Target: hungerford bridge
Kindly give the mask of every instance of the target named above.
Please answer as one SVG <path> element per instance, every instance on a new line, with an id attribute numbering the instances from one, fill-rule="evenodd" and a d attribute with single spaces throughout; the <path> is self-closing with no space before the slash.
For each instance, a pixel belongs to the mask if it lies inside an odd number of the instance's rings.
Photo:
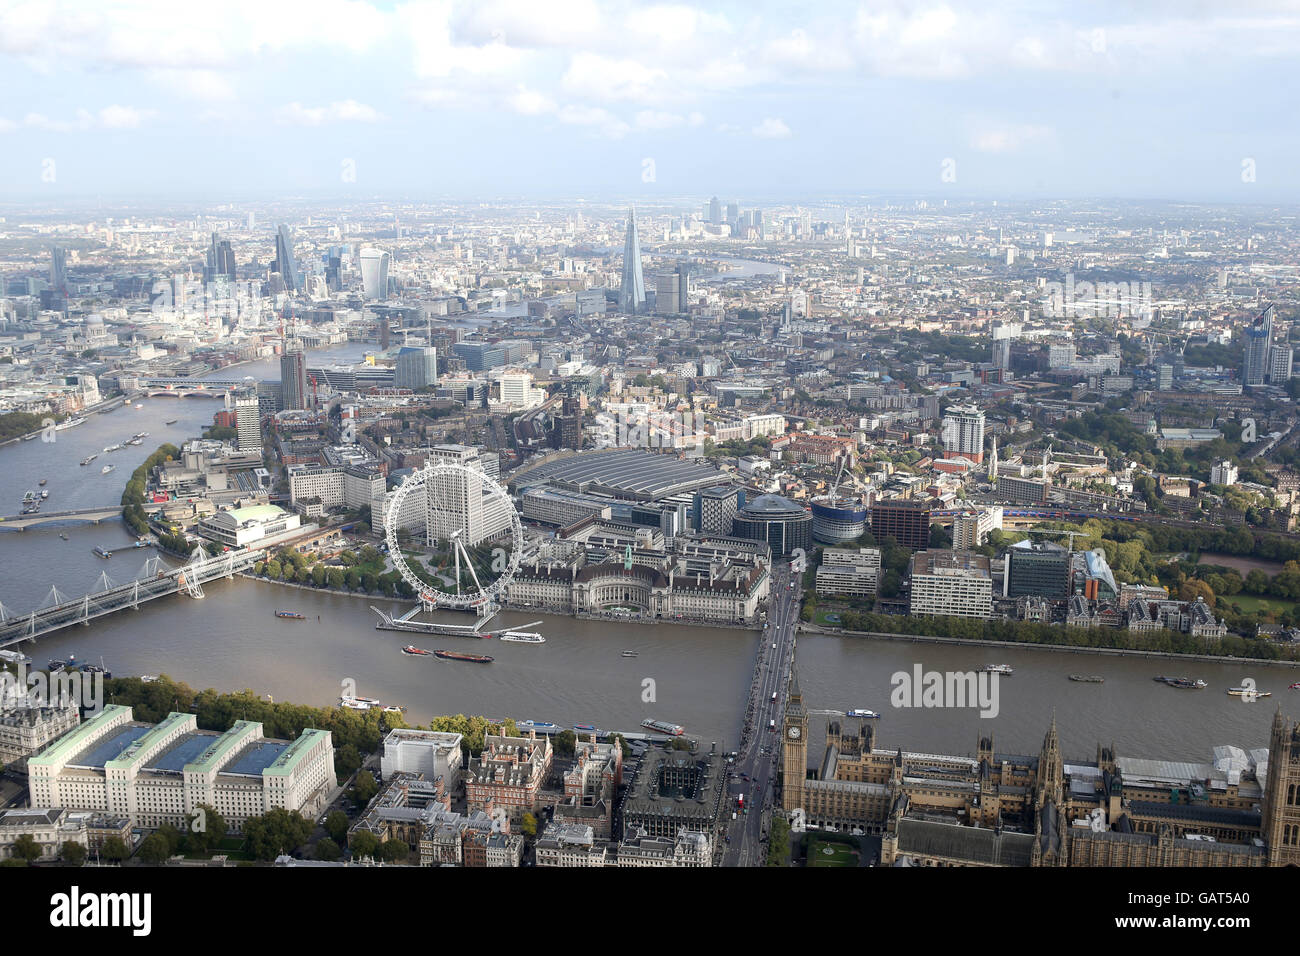
<path id="1" fill-rule="evenodd" d="M 27 514 L 0 516 L 0 531 L 8 530 L 21 531 L 33 526 L 48 523 L 88 522 L 93 524 L 121 517 L 123 510 L 121 505 L 94 508 L 76 509 L 48 512 L 32 512 Z M 163 507 L 162 503 L 147 503 L 141 506 L 146 514 L 156 513 Z"/>
<path id="2" fill-rule="evenodd" d="M 124 584 L 115 584 L 104 571 L 92 592 L 71 601 L 52 586 L 43 607 L 16 617 L 0 603 L 0 648 L 45 636 L 74 624 L 88 624 L 91 620 L 128 608 L 138 609 L 142 603 L 173 594 L 186 594 L 197 599 L 204 596 L 202 584 L 220 577 L 233 578 L 234 574 L 244 571 L 267 554 L 263 549 L 238 549 L 209 557 L 199 548 L 188 563 L 176 568 L 166 567 L 156 555 L 147 560 L 136 578 Z"/>

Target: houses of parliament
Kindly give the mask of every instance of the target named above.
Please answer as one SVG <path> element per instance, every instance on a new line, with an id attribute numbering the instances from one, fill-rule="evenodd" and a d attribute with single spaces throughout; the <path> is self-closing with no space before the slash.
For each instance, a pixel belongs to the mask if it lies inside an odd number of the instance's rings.
<path id="1" fill-rule="evenodd" d="M 1208 764 L 1124 757 L 1101 745 L 1090 761 L 1063 758 L 1054 716 L 1036 756 L 997 752 L 992 736 L 980 737 L 974 758 L 882 749 L 868 720 L 855 730 L 833 721 L 828 724 L 824 753 L 817 769 L 808 770 L 808 715 L 796 677 L 792 678 L 783 727 L 781 803 L 785 811 L 801 811 L 807 825 L 881 834 L 881 865 L 972 866 L 1278 866 L 1300 864 L 1300 725 L 1275 714 L 1268 748 L 1246 751 L 1234 746 L 1214 747 Z"/>

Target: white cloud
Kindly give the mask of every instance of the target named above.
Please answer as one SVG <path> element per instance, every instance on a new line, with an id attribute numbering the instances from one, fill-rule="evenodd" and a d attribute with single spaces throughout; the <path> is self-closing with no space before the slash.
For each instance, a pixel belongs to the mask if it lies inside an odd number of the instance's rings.
<path id="1" fill-rule="evenodd" d="M 371 106 L 350 99 L 335 102 L 323 107 L 306 107 L 295 101 L 280 109 L 278 116 L 281 122 L 292 125 L 319 126 L 336 122 L 355 122 L 372 123 L 381 121 L 386 118 Z"/>
<path id="2" fill-rule="evenodd" d="M 1055 131 L 1051 126 L 1026 124 L 1004 124 L 1002 125 L 987 125 L 974 129 L 970 139 L 970 145 L 978 151 L 988 153 L 1009 153 L 1016 152 L 1027 146 L 1050 141 L 1055 137 Z"/>
<path id="3" fill-rule="evenodd" d="M 48 132 L 64 133 L 97 129 L 116 130 L 139 128 L 145 121 L 157 115 L 157 111 L 114 104 L 94 112 L 84 108 L 77 109 L 73 120 L 56 119 L 39 112 L 30 112 L 24 116 L 21 125 L 28 128 Z"/>
<path id="4" fill-rule="evenodd" d="M 608 138 L 622 138 L 629 130 L 629 126 L 603 108 L 574 105 L 565 105 L 557 114 L 560 121 L 569 124 L 591 127 Z"/>
<path id="5" fill-rule="evenodd" d="M 99 125 L 106 129 L 134 129 L 140 127 L 144 121 L 156 113 L 152 110 L 143 110 L 114 104 L 99 111 L 98 118 Z"/>
<path id="6" fill-rule="evenodd" d="M 768 139 L 786 139 L 791 137 L 792 133 L 788 125 L 780 118 L 767 117 L 751 130 L 752 134 L 757 137 Z"/>
<path id="7" fill-rule="evenodd" d="M 569 93 L 585 100 L 652 102 L 662 96 L 662 87 L 667 78 L 665 70 L 646 66 L 633 59 L 617 59 L 594 53 L 580 53 L 573 56 L 561 82 L 562 87 Z"/>
<path id="8" fill-rule="evenodd" d="M 520 85 L 514 94 L 508 97 L 507 102 L 512 110 L 523 115 L 541 115 L 555 112 L 557 108 L 556 102 L 547 95 Z"/>

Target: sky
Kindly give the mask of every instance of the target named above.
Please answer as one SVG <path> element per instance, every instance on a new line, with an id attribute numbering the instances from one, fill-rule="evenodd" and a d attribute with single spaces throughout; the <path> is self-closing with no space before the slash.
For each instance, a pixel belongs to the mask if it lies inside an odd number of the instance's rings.
<path id="1" fill-rule="evenodd" d="M 0 198 L 12 201 L 148 196 L 212 202 L 307 196 L 480 199 L 662 199 L 719 195 L 723 200 L 885 194 L 990 198 L 1085 197 L 1287 204 L 1300 199 L 1300 2 L 1142 0 L 1065 3 L 985 2 L 637 3 L 626 0 L 227 0 L 199 5 L 168 0 L 0 0 Z"/>

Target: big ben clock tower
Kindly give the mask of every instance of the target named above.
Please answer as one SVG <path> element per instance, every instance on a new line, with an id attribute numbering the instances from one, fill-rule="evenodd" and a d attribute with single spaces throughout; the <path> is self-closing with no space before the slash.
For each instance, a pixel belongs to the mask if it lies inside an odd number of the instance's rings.
<path id="1" fill-rule="evenodd" d="M 808 716 L 804 706 L 796 674 L 792 672 L 788 702 L 783 723 L 782 768 L 783 807 L 786 811 L 804 807 L 804 784 L 807 772 L 807 750 Z"/>

